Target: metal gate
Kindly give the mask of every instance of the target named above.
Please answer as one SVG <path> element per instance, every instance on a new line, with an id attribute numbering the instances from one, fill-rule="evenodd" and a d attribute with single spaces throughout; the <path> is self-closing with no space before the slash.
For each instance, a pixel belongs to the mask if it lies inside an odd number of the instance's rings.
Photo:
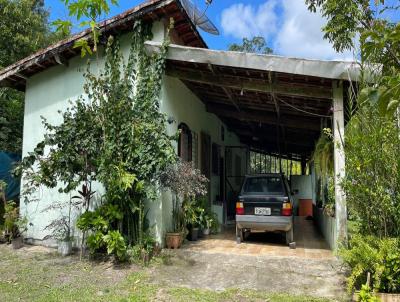
<path id="1" fill-rule="evenodd" d="M 225 177 L 224 204 L 224 222 L 227 224 L 236 222 L 235 221 L 236 204 L 244 177 L 248 173 L 249 161 L 249 148 L 241 146 L 226 146 L 225 149 L 225 169 L 224 173 Z"/>

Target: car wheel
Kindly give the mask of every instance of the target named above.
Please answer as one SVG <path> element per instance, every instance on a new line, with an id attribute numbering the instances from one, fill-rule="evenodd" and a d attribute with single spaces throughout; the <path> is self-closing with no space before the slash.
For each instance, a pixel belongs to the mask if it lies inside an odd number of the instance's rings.
<path id="1" fill-rule="evenodd" d="M 293 228 L 290 229 L 290 230 L 286 232 L 286 244 L 288 245 L 294 241 L 293 234 Z"/>

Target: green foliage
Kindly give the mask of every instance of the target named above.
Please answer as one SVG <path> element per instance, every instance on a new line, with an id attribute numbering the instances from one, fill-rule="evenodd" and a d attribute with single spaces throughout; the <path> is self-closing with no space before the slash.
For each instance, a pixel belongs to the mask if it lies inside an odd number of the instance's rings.
<path id="1" fill-rule="evenodd" d="M 121 260 L 125 258 L 127 249 L 125 241 L 123 237 L 120 233 L 119 231 L 113 230 L 114 231 L 109 231 L 103 238 L 104 241 L 107 247 L 107 253 L 116 255 L 117 259 Z"/>
<path id="2" fill-rule="evenodd" d="M 209 180 L 197 169 L 195 169 L 192 162 L 186 162 L 180 160 L 166 167 L 162 172 L 159 177 L 162 187 L 169 189 L 175 194 L 173 202 L 173 208 L 172 212 L 173 222 L 173 232 L 184 232 L 187 224 L 199 226 L 205 221 L 203 216 L 206 206 L 201 197 L 207 194 L 207 189 L 206 184 Z"/>
<path id="3" fill-rule="evenodd" d="M 182 206 L 184 214 L 186 226 L 187 225 L 191 227 L 197 227 L 201 226 L 202 223 L 204 218 L 203 217 L 205 213 L 205 209 L 199 205 L 197 201 L 195 200 L 186 200 L 188 201 L 184 201 L 183 206 Z"/>
<path id="4" fill-rule="evenodd" d="M 318 174 L 323 177 L 327 177 L 333 174 L 333 156 L 334 146 L 332 134 L 331 129 L 325 128 L 323 132 L 317 142 L 315 148 L 313 155 L 313 159 L 317 169 Z"/>
<path id="5" fill-rule="evenodd" d="M 354 49 L 354 38 L 359 37 L 362 76 L 358 87 L 352 87 L 348 109 L 350 120 L 347 124 L 345 138 L 346 176 L 343 183 L 353 228 L 364 236 L 357 235 L 352 238 L 349 250 L 343 250 L 342 254 L 345 261 L 350 265 L 352 271 L 349 281 L 349 288 L 360 285 L 364 281 L 367 271 L 371 272 L 374 280 L 372 289 L 385 292 L 399 292 L 399 269 L 400 203 L 400 164 L 399 157 L 400 151 L 399 124 L 400 76 L 400 24 L 388 21 L 384 15 L 388 11 L 394 15 L 400 10 L 400 6 L 396 5 L 392 6 L 383 0 L 374 1 L 362 0 L 305 0 L 311 10 L 321 9 L 322 13 L 328 20 L 324 28 L 325 36 L 333 45 L 336 50 Z M 366 302 L 371 300 L 365 287 Z"/>
<path id="6" fill-rule="evenodd" d="M 268 47 L 264 37 L 258 36 L 256 36 L 251 39 L 245 38 L 243 38 L 242 44 L 238 44 L 234 43 L 229 45 L 229 50 L 232 51 L 237 51 L 251 53 L 270 54 L 274 53 L 272 49 Z"/>
<path id="7" fill-rule="evenodd" d="M 42 48 L 58 40 L 63 36 L 52 32 L 48 25 L 48 13 L 44 8 L 44 1 L 40 0 L 22 0 L 18 1 L 8 0 L 0 0 L 0 69 L 8 66 Z M 2 143 L 0 149 L 6 151 L 17 153 L 21 153 L 24 106 L 24 94 L 13 89 L 5 88 L 0 88 L 0 140 Z"/>
<path id="8" fill-rule="evenodd" d="M 17 153 L 21 153 L 22 143 L 23 118 L 24 110 L 23 93 L 10 89 L 4 88 L 0 88 L 0 141 L 2 142 L 1 149 L 5 151 Z"/>
<path id="9" fill-rule="evenodd" d="M 360 233 L 368 235 L 375 235 L 379 237 L 395 237 L 400 236 L 400 155 L 400 141 L 398 123 L 395 116 L 380 115 L 378 107 L 366 101 L 359 107 L 357 112 L 348 124 L 346 130 L 345 148 L 346 156 L 346 176 L 342 183 L 346 193 L 348 206 L 352 218 L 358 223 Z"/>
<path id="10" fill-rule="evenodd" d="M 352 271 L 348 281 L 348 287 L 349 291 L 359 287 L 366 282 L 368 272 L 371 273 L 373 282 L 372 286 L 374 290 L 381 292 L 392 293 L 400 293 L 400 241 L 398 238 L 392 239 L 388 238 L 380 239 L 373 236 L 366 236 L 354 235 L 349 242 L 349 248 L 340 250 L 340 254 L 346 264 L 349 265 Z"/>
<path id="11" fill-rule="evenodd" d="M 161 171 L 175 161 L 175 151 L 172 143 L 176 136 L 169 136 L 166 129 L 166 116 L 159 111 L 159 97 L 164 69 L 168 40 L 164 43 L 159 54 L 152 56 L 147 55 L 144 48 L 144 41 L 151 39 L 151 24 L 142 25 L 138 20 L 134 27 L 130 52 L 127 62 L 123 58 L 119 45 L 118 39 L 109 38 L 106 50 L 105 68 L 99 72 L 92 73 L 89 65 L 85 77 L 84 94 L 63 113 L 63 123 L 55 126 L 43 121 L 46 131 L 45 139 L 39 143 L 33 152 L 23 159 L 24 178 L 27 189 L 25 193 L 32 193 L 32 189 L 43 185 L 53 188 L 60 185 L 60 192 L 68 193 L 75 190 L 83 183 L 79 196 L 74 197 L 81 201 L 84 212 L 78 220 L 78 226 L 84 233 L 88 233 L 87 243 L 91 251 L 95 252 L 107 249 L 119 257 L 123 246 L 114 231 L 118 231 L 124 238 L 126 245 L 134 245 L 145 246 L 144 239 L 147 229 L 144 207 L 144 203 L 153 200 L 156 195 L 155 183 Z M 96 180 L 100 181 L 106 189 L 105 197 L 106 205 L 93 212 L 88 212 L 93 194 L 91 183 Z M 114 245 L 108 249 L 107 242 Z"/>
<path id="12" fill-rule="evenodd" d="M 219 224 L 217 215 L 211 209 L 211 207 L 208 200 L 206 196 L 201 196 L 196 199 L 196 201 L 197 205 L 201 208 L 199 209 L 204 209 L 204 213 L 203 211 L 201 211 L 199 219 L 200 219 L 200 226 L 204 229 L 206 228 L 211 230 L 211 232 L 216 233 L 218 232 L 219 228 Z"/>
<path id="13" fill-rule="evenodd" d="M 5 232 L 5 234 L 9 240 L 10 241 L 23 235 L 21 234 L 27 230 L 28 219 L 25 217 L 21 217 L 19 213 L 19 208 L 15 202 L 14 201 L 10 201 L 5 204 L 4 222 Z"/>
<path id="14" fill-rule="evenodd" d="M 362 64 L 364 69 L 371 70 L 379 76 L 373 80 L 379 83 L 374 87 L 396 103 L 399 98 L 398 87 L 398 71 L 400 67 L 400 25 L 398 21 L 392 22 L 387 19 L 386 12 L 393 15 L 398 14 L 400 7 L 397 5 L 392 5 L 382 0 L 373 1 L 363 0 L 306 0 L 310 10 L 315 12 L 318 8 L 327 19 L 327 23 L 323 30 L 325 34 L 325 38 L 332 42 L 335 50 L 340 51 L 348 49 L 358 51 L 355 47 L 355 39 L 359 37 Z M 386 87 L 385 83 L 389 83 Z"/>
<path id="15" fill-rule="evenodd" d="M 181 203 L 178 197 L 174 195 L 173 204 L 172 215 L 172 219 L 173 225 L 171 230 L 170 231 L 174 233 L 183 233 L 185 229 L 185 219 L 183 210 L 181 206 Z"/>
<path id="16" fill-rule="evenodd" d="M 99 41 L 100 33 L 97 23 L 102 15 L 110 13 L 110 5 L 117 5 L 119 0 L 61 0 L 67 8 L 70 17 L 75 17 L 78 22 L 79 22 L 78 27 L 83 28 L 90 27 L 91 31 L 91 39 L 90 43 L 87 39 L 81 39 L 75 42 L 74 48 L 81 48 L 81 56 L 83 57 L 87 54 L 91 55 L 97 51 Z M 56 28 L 58 32 L 63 33 L 70 32 L 73 25 L 72 21 L 57 19 L 52 23 Z M 93 50 L 91 47 L 91 42 L 93 45 Z"/>
<path id="17" fill-rule="evenodd" d="M 368 25 L 371 21 L 373 17 L 373 11 L 370 5 L 370 0 L 305 0 L 306 3 L 311 11 L 316 12 L 319 8 L 321 11 L 323 16 L 328 19 L 327 23 L 323 28 L 324 34 L 325 32 L 324 38 L 329 40 L 333 45 L 336 51 L 340 52 L 347 49 L 349 50 L 355 47 L 354 41 L 356 34 L 361 30 L 363 26 Z"/>
<path id="18" fill-rule="evenodd" d="M 122 219 L 123 215 L 118 206 L 111 204 L 105 204 L 93 211 L 87 211 L 80 216 L 77 221 L 77 226 L 81 231 L 90 233 L 87 239 L 87 244 L 92 255 L 93 254 L 99 252 L 106 250 L 108 254 L 112 254 L 119 260 L 124 260 L 126 257 L 127 248 L 123 235 L 117 230 L 115 230 L 116 226 Z"/>
<path id="19" fill-rule="evenodd" d="M 23 58 L 61 38 L 62 37 L 52 32 L 48 24 L 49 13 L 44 7 L 44 0 L 21 0 L 17 1 L 7 0 L 0 0 L 0 68 L 3 68 Z"/>
<path id="20" fill-rule="evenodd" d="M 29 153 L 22 161 L 19 171 L 24 172 L 24 176 L 25 181 L 23 189 L 23 194 L 26 198 L 33 190 L 41 185 L 51 188 L 55 188 L 58 184 L 60 192 L 68 193 L 78 188 L 84 182 L 87 189 L 91 187 L 91 183 L 97 179 L 98 157 L 100 151 L 99 138 L 102 134 L 100 127 L 93 127 L 99 122 L 93 107 L 82 99 L 78 99 L 75 103 L 71 103 L 71 107 L 66 110 L 62 115 L 63 123 L 59 125 L 55 126 L 43 119 L 43 123 L 45 130 L 45 139 L 35 147 L 34 151 Z M 49 148 L 49 152 L 45 152 L 45 147 Z"/>
<path id="21" fill-rule="evenodd" d="M 358 300 L 356 301 L 361 302 L 377 302 L 381 301 L 376 297 L 369 286 L 365 284 L 363 284 L 359 293 Z"/>
<path id="22" fill-rule="evenodd" d="M 143 235 L 141 244 L 138 244 L 134 246 L 129 247 L 127 253 L 130 261 L 135 263 L 139 263 L 138 262 L 147 266 L 149 263 L 152 257 L 155 256 L 156 245 L 157 245 L 156 241 L 154 237 L 154 236 L 150 230 L 147 230 Z"/>

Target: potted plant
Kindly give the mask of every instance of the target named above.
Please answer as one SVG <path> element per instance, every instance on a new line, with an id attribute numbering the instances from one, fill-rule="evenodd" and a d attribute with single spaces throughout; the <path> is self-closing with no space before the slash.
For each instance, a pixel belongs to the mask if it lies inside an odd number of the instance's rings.
<path id="1" fill-rule="evenodd" d="M 211 231 L 212 234 L 217 234 L 221 232 L 221 226 L 219 222 L 218 217 L 216 213 L 212 213 L 212 216 Z"/>
<path id="2" fill-rule="evenodd" d="M 20 249 L 23 245 L 23 239 L 22 235 L 27 229 L 27 217 L 19 217 L 19 208 L 14 201 L 6 202 L 5 209 L 4 220 L 5 232 L 5 237 L 10 244 L 11 242 L 13 249 Z"/>
<path id="3" fill-rule="evenodd" d="M 177 249 L 181 247 L 183 241 L 184 225 L 184 219 L 182 210 L 180 204 L 179 199 L 175 196 L 173 203 L 172 217 L 173 219 L 173 227 L 171 231 L 166 233 L 166 244 L 167 248 L 172 249 Z"/>
<path id="4" fill-rule="evenodd" d="M 202 196 L 207 194 L 207 185 L 208 180 L 199 170 L 194 168 L 193 163 L 179 160 L 174 164 L 169 166 L 160 174 L 160 183 L 163 188 L 171 190 L 171 191 L 175 196 L 172 213 L 174 225 L 172 232 L 167 233 L 167 245 L 174 236 L 176 241 L 179 233 L 181 234 L 181 238 L 184 238 L 184 231 L 188 228 L 190 234 L 189 238 L 197 239 L 198 229 L 200 222 L 200 215 L 202 215 L 202 211 L 199 207 L 197 210 L 193 200 L 198 196 Z"/>
<path id="5" fill-rule="evenodd" d="M 64 216 L 52 221 L 53 222 L 44 229 L 52 229 L 52 233 L 50 236 L 46 236 L 45 239 L 50 237 L 54 238 L 57 242 L 57 249 L 58 253 L 62 256 L 66 256 L 72 254 L 72 246 L 73 238 L 71 235 L 71 231 L 70 222 L 68 218 Z"/>
<path id="6" fill-rule="evenodd" d="M 213 224 L 213 216 L 212 218 L 209 214 L 205 214 L 203 218 L 203 235 L 206 236 L 210 235 L 211 231 L 211 228 Z"/>
<path id="7" fill-rule="evenodd" d="M 189 233 L 188 239 L 191 241 L 197 241 L 198 239 L 199 231 L 201 224 L 202 218 L 204 213 L 204 209 L 197 205 L 195 201 L 191 200 L 190 200 L 184 203 L 184 214 L 186 223 Z"/>
<path id="8" fill-rule="evenodd" d="M 57 242 L 57 247 L 58 253 L 62 256 L 69 256 L 72 252 L 72 246 L 74 238 L 72 235 L 71 219 L 72 211 L 73 206 L 77 207 L 77 203 L 73 201 L 72 197 L 68 202 L 53 203 L 49 207 L 45 208 L 42 212 L 46 212 L 52 210 L 59 210 L 61 213 L 59 217 L 55 219 L 48 225 L 43 230 L 48 230 L 52 233 L 43 239 L 54 238 Z M 68 211 L 66 215 L 62 212 L 67 207 Z"/>

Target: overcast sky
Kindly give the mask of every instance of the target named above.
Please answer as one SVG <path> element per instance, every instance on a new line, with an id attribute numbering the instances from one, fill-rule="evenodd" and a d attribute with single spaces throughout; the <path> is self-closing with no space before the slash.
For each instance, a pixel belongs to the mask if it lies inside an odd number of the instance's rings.
<path id="1" fill-rule="evenodd" d="M 215 49 L 226 49 L 230 43 L 239 42 L 243 37 L 264 36 L 268 42 L 268 46 L 272 48 L 275 54 L 295 57 L 321 59 L 340 59 L 349 60 L 353 59 L 353 54 L 349 52 L 337 54 L 328 42 L 323 39 L 322 27 L 326 22 L 319 12 L 315 14 L 309 12 L 303 0 L 215 0 L 206 13 L 221 33 L 218 37 L 200 31 L 209 47 Z M 46 5 L 50 11 L 52 20 L 59 18 L 68 19 L 66 10 L 59 0 L 45 0 Z M 113 7 L 109 17 L 126 10 L 144 1 L 145 0 L 119 0 L 119 6 Z M 192 0 L 201 7 L 204 7 L 204 0 Z"/>

